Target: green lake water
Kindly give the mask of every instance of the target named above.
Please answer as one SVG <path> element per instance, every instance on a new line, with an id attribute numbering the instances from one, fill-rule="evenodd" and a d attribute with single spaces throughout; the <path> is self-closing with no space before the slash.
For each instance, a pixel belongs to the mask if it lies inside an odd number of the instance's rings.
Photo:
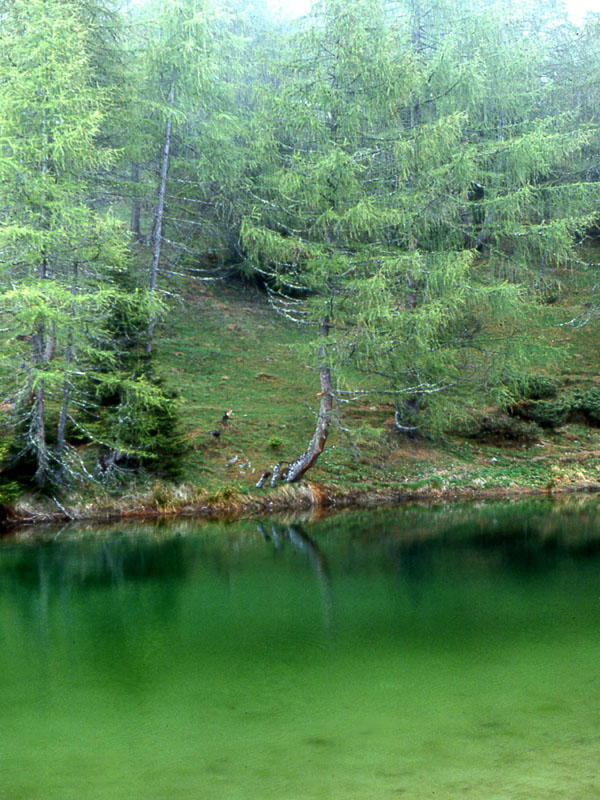
<path id="1" fill-rule="evenodd" d="M 207 800 L 385 800 L 389 798 L 493 800 L 548 798 L 571 800 L 600 798 L 600 504 L 595 500 L 557 505 L 547 502 L 403 509 L 334 516 L 314 522 L 179 523 L 54 530 L 0 542 L 0 800 L 196 799 Z"/>

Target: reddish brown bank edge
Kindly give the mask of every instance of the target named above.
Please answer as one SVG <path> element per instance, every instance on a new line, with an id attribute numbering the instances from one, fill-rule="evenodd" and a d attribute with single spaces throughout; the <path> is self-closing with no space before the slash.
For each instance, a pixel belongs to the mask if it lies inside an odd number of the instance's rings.
<path id="1" fill-rule="evenodd" d="M 75 505 L 65 504 L 50 510 L 50 500 L 45 506 L 34 502 L 20 506 L 0 505 L 0 535 L 7 536 L 18 526 L 83 521 L 100 523 L 121 520 L 193 517 L 231 521 L 239 519 L 285 512 L 302 512 L 313 511 L 315 518 L 338 509 L 361 509 L 402 506 L 410 502 L 428 503 L 516 499 L 541 496 L 550 497 L 578 494 L 600 493 L 600 482 L 581 482 L 550 488 L 537 488 L 512 486 L 507 488 L 462 487 L 458 489 L 423 489 L 408 491 L 400 487 L 394 490 L 363 491 L 331 489 L 321 484 L 307 483 L 292 487 L 284 486 L 266 495 L 249 495 L 214 502 L 176 503 L 164 506 L 140 497 L 138 501 L 125 508 L 115 503 Z"/>

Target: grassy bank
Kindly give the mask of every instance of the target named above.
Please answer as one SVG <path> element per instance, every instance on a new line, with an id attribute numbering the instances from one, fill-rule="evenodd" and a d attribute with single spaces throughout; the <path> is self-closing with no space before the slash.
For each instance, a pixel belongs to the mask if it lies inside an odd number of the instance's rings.
<path id="1" fill-rule="evenodd" d="M 225 489 L 212 495 L 204 493 L 193 486 L 185 485 L 173 486 L 157 485 L 147 492 L 118 498 L 98 495 L 92 500 L 82 501 L 75 496 L 62 503 L 56 500 L 23 497 L 15 504 L 4 507 L 5 514 L 0 520 L 0 536 L 10 535 L 11 531 L 24 525 L 51 524 L 80 521 L 97 522 L 124 521 L 179 517 L 194 517 L 232 521 L 240 519 L 287 513 L 310 512 L 311 519 L 317 519 L 324 513 L 345 509 L 368 509 L 403 505 L 409 503 L 439 503 L 490 500 L 521 499 L 535 497 L 562 497 L 566 495 L 600 493 L 600 482 L 582 481 L 562 484 L 553 488 L 535 488 L 514 484 L 507 488 L 493 487 L 483 488 L 478 485 L 455 488 L 437 488 L 427 485 L 414 489 L 403 485 L 385 490 L 368 490 L 336 489 L 308 482 L 295 486 L 283 485 L 266 494 L 237 494 Z"/>
<path id="2" fill-rule="evenodd" d="M 211 494 L 226 488 L 237 495 L 248 495 L 262 471 L 277 462 L 290 462 L 304 449 L 312 433 L 318 402 L 318 382 L 307 331 L 275 315 L 262 295 L 253 289 L 191 286 L 163 331 L 160 348 L 160 368 L 168 381 L 179 389 L 184 450 L 183 479 Z M 409 491 L 423 490 L 512 489 L 553 490 L 562 486 L 600 481 L 600 429 L 575 416 L 557 429 L 539 429 L 531 441 L 512 441 L 501 434 L 475 439 L 451 433 L 443 441 L 411 440 L 394 433 L 392 407 L 365 402 L 341 408 L 339 424 L 334 426 L 325 451 L 307 477 L 334 492 Z M 596 360 L 600 344 L 600 326 L 593 321 L 581 328 L 559 325 L 579 313 L 588 300 L 592 274 L 567 274 L 556 277 L 559 299 L 548 310 L 549 327 L 541 334 L 565 347 L 566 356 L 558 373 L 559 398 L 575 391 L 589 391 L 600 383 Z M 233 412 L 230 421 L 222 427 L 220 421 L 225 411 Z"/>

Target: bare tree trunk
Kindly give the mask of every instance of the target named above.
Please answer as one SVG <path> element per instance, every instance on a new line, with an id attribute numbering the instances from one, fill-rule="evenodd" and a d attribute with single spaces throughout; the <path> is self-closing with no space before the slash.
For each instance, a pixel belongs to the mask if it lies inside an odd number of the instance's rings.
<path id="1" fill-rule="evenodd" d="M 131 212 L 130 227 L 130 231 L 136 241 L 140 241 L 142 237 L 140 228 L 141 206 L 140 200 L 137 194 L 137 189 L 139 182 L 139 166 L 135 161 L 131 166 L 131 177 L 134 195 L 133 193 Z"/>
<path id="2" fill-rule="evenodd" d="M 38 380 L 34 390 L 33 444 L 36 452 L 37 466 L 34 478 L 37 485 L 41 487 L 46 483 L 48 468 L 48 457 L 45 433 L 45 394 L 43 381 Z M 35 367 L 41 367 L 45 362 L 44 349 L 44 331 L 43 324 L 37 325 L 33 340 L 33 359 Z"/>
<path id="3" fill-rule="evenodd" d="M 168 98 L 168 114 L 165 129 L 165 135 L 161 165 L 158 198 L 156 209 L 156 214 L 153 232 L 153 256 L 150 273 L 150 282 L 149 287 L 151 292 L 156 292 L 158 270 L 161 254 L 162 232 L 162 225 L 164 213 L 164 204 L 170 152 L 172 131 L 172 121 L 170 113 L 174 103 L 175 91 L 176 69 L 172 73 L 170 88 Z M 154 331 L 158 322 L 158 318 L 152 318 L 149 324 L 147 333 L 146 354 L 150 355 L 152 351 L 152 343 Z"/>
<path id="4" fill-rule="evenodd" d="M 154 239 L 154 234 L 156 225 L 157 211 L 157 205 L 156 203 L 152 212 L 151 220 L 145 239 L 145 246 L 149 248 Z"/>
<path id="5" fill-rule="evenodd" d="M 394 416 L 395 428 L 398 432 L 403 432 L 409 435 L 413 435 L 418 429 L 416 422 L 419 410 L 421 406 L 421 396 L 417 394 L 404 399 L 403 406 L 403 415 L 397 404 Z M 405 300 L 405 310 L 410 311 L 416 309 L 419 303 L 418 284 L 411 274 L 407 274 L 407 283 L 408 289 Z M 412 234 L 409 245 L 411 251 L 418 251 L 418 239 Z M 401 415 L 409 422 L 406 425 L 401 423 Z M 412 382 L 410 377 L 407 376 L 409 382 Z"/>
<path id="6" fill-rule="evenodd" d="M 48 471 L 48 453 L 45 432 L 45 387 L 41 374 L 42 368 L 52 354 L 53 349 L 52 334 L 46 342 L 46 325 L 43 319 L 36 321 L 32 338 L 32 351 L 33 374 L 36 378 L 33 393 L 33 417 L 31 431 L 31 442 L 35 451 L 37 464 L 34 479 L 38 486 L 42 487 L 46 484 Z M 52 141 L 52 136 L 47 127 L 46 110 L 42 118 L 42 140 L 45 146 L 41 160 L 41 172 L 43 176 L 49 171 L 48 154 L 48 149 Z M 44 246 L 37 268 L 37 277 L 41 280 L 48 280 L 48 256 Z M 48 207 L 45 198 L 40 211 L 44 222 L 43 227 L 48 228 Z"/>
<path id="7" fill-rule="evenodd" d="M 52 361 L 55 355 L 56 347 L 56 325 L 54 322 L 51 327 L 47 330 L 47 333 L 44 351 L 44 359 L 46 363 Z"/>
<path id="8" fill-rule="evenodd" d="M 59 468 L 57 474 L 59 478 L 64 474 L 62 459 L 66 444 L 65 437 L 66 424 L 68 415 L 68 409 L 70 398 L 70 384 L 68 372 L 69 367 L 72 357 L 72 329 L 69 329 L 65 357 L 65 375 L 63 385 L 63 394 L 57 432 L 57 455 L 59 462 Z"/>
<path id="9" fill-rule="evenodd" d="M 333 396 L 331 373 L 330 367 L 325 365 L 325 349 L 322 344 L 319 349 L 319 371 L 321 402 L 316 427 L 310 442 L 306 450 L 302 455 L 281 471 L 281 478 L 288 483 L 297 481 L 315 464 L 319 456 L 323 452 L 328 436 L 332 418 Z M 325 318 L 320 325 L 319 332 L 321 337 L 327 337 L 329 332 L 329 320 Z"/>
<path id="10" fill-rule="evenodd" d="M 405 310 L 412 310 L 416 308 L 418 304 L 418 287 L 417 283 L 410 273 L 408 273 L 406 279 L 408 289 L 405 300 Z M 411 232 L 409 246 L 410 251 L 415 252 L 418 248 L 418 242 L 415 236 Z"/>
<path id="11" fill-rule="evenodd" d="M 418 416 L 423 405 L 423 394 L 418 392 L 404 399 L 402 407 L 396 402 L 394 417 L 395 430 L 399 433 L 403 434 L 410 438 L 417 438 L 419 434 Z"/>
<path id="12" fill-rule="evenodd" d="M 57 432 L 57 454 L 58 464 L 57 477 L 59 481 L 64 477 L 64 469 L 63 456 L 66 445 L 65 433 L 70 399 L 70 386 L 69 369 L 73 356 L 73 331 L 71 326 L 68 331 L 67 343 L 65 355 L 65 375 L 63 385 L 63 394 Z M 77 264 L 74 264 L 73 275 L 73 281 L 71 289 L 71 294 L 75 297 L 77 290 L 78 269 Z"/>
<path id="13" fill-rule="evenodd" d="M 412 9 L 413 16 L 412 21 L 411 40 L 413 52 L 418 58 L 422 50 L 422 26 L 421 7 L 420 2 L 414 3 Z M 421 111 L 419 101 L 416 95 L 413 93 L 412 102 L 410 108 L 410 128 L 414 129 L 421 123 Z"/>

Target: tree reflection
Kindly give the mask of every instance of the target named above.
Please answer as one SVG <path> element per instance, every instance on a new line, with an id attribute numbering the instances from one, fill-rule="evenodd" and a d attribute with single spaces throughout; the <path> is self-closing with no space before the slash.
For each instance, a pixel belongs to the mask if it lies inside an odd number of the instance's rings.
<path id="1" fill-rule="evenodd" d="M 315 541 L 298 525 L 277 525 L 271 522 L 268 533 L 263 523 L 257 523 L 257 529 L 266 542 L 272 543 L 276 550 L 281 550 L 286 541 L 296 550 L 306 555 L 308 561 L 313 569 L 317 579 L 320 592 L 324 623 L 326 630 L 331 631 L 333 624 L 333 605 L 330 570 L 327 559 Z"/>

